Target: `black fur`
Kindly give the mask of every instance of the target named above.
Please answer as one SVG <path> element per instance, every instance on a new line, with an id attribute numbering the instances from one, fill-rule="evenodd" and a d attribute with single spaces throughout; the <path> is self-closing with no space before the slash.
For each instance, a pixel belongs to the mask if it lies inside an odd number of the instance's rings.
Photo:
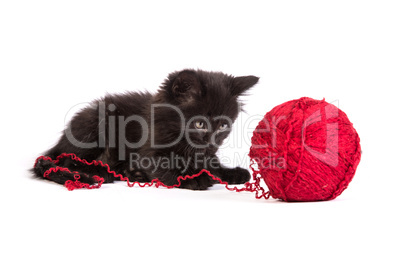
<path id="1" fill-rule="evenodd" d="M 231 131 L 231 123 L 237 118 L 239 111 L 238 97 L 259 81 L 256 76 L 234 77 L 218 72 L 209 72 L 188 69 L 170 74 L 156 94 L 134 92 L 117 95 L 108 95 L 76 114 L 64 132 L 58 143 L 44 154 L 54 159 L 62 153 L 73 153 L 87 161 L 100 160 L 110 165 L 111 169 L 128 177 L 133 181 L 146 182 L 158 177 L 165 185 L 176 185 L 178 175 L 194 174 L 204 168 L 231 184 L 240 184 L 250 180 L 250 175 L 248 171 L 239 167 L 234 169 L 222 167 L 216 156 L 218 148 Z M 57 164 L 80 173 L 83 182 L 96 183 L 90 178 L 94 175 L 99 175 L 105 178 L 105 182 L 113 182 L 114 178 L 98 167 L 80 165 L 68 159 Z M 205 190 L 215 182 L 205 174 L 200 177 L 182 182 L 182 188 L 197 190 Z M 33 170 L 36 176 L 42 178 L 45 171 L 55 164 L 41 159 Z M 71 176 L 55 173 L 49 179 L 63 185 Z"/>

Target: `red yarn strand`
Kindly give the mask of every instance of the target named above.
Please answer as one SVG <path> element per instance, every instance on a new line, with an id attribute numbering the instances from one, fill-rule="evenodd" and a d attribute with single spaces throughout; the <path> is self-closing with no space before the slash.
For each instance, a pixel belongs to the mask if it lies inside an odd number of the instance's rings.
<path id="1" fill-rule="evenodd" d="M 255 196 L 258 200 L 262 198 L 269 199 L 269 193 L 264 190 L 260 185 L 260 177 L 254 177 L 255 182 L 248 182 L 244 184 L 244 187 L 240 188 L 235 186 L 230 188 L 228 183 L 213 175 L 210 171 L 203 169 L 199 172 L 193 175 L 179 176 L 177 179 L 177 184 L 167 186 L 158 179 L 155 179 L 150 182 L 141 183 L 139 182 L 130 182 L 128 178 L 111 170 L 109 165 L 99 160 L 94 160 L 90 162 L 71 153 L 63 153 L 54 160 L 47 156 L 41 156 L 36 159 L 34 166 L 35 168 L 39 160 L 45 160 L 57 164 L 64 158 L 69 158 L 74 161 L 90 166 L 90 165 L 99 166 L 106 168 L 107 172 L 122 181 L 126 181 L 128 187 L 133 187 L 137 185 L 142 188 L 155 186 L 157 188 L 161 186 L 169 189 L 177 187 L 180 187 L 182 181 L 196 178 L 205 173 L 214 180 L 225 186 L 226 189 L 230 191 L 241 192 L 245 191 L 248 192 L 255 192 Z M 52 173 L 63 172 L 69 174 L 74 174 L 74 180 L 67 180 L 64 185 L 70 191 L 83 188 L 90 189 L 100 188 L 104 182 L 104 179 L 96 175 L 92 177 L 97 183 L 92 185 L 80 181 L 81 177 L 77 171 L 71 171 L 67 168 L 58 166 L 54 168 L 53 167 L 44 172 L 43 177 L 51 180 L 48 174 Z"/>

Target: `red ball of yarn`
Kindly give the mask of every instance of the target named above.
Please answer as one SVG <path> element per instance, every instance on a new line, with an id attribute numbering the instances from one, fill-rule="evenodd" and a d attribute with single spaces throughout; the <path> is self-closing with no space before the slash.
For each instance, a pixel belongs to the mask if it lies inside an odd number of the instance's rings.
<path id="1" fill-rule="evenodd" d="M 274 108 L 264 116 L 264 120 L 260 121 L 253 134 L 251 147 L 249 155 L 253 163 L 259 166 L 253 170 L 254 177 L 263 178 L 269 189 L 270 196 L 287 201 L 317 201 L 334 199 L 344 191 L 353 177 L 361 157 L 360 139 L 356 131 L 344 112 L 324 100 L 320 101 L 305 97 L 284 103 Z"/>

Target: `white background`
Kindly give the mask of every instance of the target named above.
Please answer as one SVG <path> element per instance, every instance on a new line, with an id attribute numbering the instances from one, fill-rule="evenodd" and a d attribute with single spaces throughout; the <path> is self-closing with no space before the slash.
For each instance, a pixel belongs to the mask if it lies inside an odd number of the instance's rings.
<path id="1" fill-rule="evenodd" d="M 0 267 L 364 267 L 401 267 L 401 131 L 400 92 L 402 88 L 402 9 L 399 1 L 182 1 L 91 1 L 2 1 L 0 5 L 0 66 L 1 112 L 0 257 Z M 259 118 L 275 106 L 289 100 L 305 96 L 335 102 L 349 117 L 360 135 L 363 155 L 355 177 L 346 191 L 333 202 L 287 203 L 274 200 L 256 200 L 252 194 L 228 192 L 218 185 L 206 192 L 179 190 L 129 188 L 123 183 L 104 185 L 101 189 L 68 191 L 63 187 L 53 183 L 32 179 L 27 170 L 38 155 L 56 142 L 65 124 L 64 119 L 72 107 L 102 96 L 106 92 L 120 92 L 145 89 L 154 92 L 168 73 L 188 67 L 225 72 L 234 75 L 258 75 L 261 81 L 244 100 L 248 114 L 243 114 L 230 140 L 240 137 L 234 148 L 223 148 L 221 154 L 227 157 L 247 156 L 250 141 L 245 135 L 251 132 Z M 258 119 L 247 123 L 247 119 L 254 116 Z"/>

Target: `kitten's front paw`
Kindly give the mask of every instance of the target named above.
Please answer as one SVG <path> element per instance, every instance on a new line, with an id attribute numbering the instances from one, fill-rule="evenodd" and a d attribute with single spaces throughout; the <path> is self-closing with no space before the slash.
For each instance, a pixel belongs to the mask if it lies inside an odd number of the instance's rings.
<path id="1" fill-rule="evenodd" d="M 205 174 L 201 174 L 200 176 L 192 179 L 188 179 L 183 181 L 181 181 L 181 186 L 180 184 L 179 188 L 194 190 L 206 190 L 214 184 L 214 181 L 210 179 L 210 177 L 209 176 Z"/>
<path id="2" fill-rule="evenodd" d="M 150 180 L 148 177 L 146 173 L 140 170 L 134 170 L 130 171 L 126 170 L 124 175 L 129 178 L 129 181 L 132 182 L 150 182 Z"/>
<path id="3" fill-rule="evenodd" d="M 238 167 L 231 169 L 226 169 L 222 171 L 222 180 L 226 181 L 229 184 L 243 184 L 249 181 L 251 177 L 251 176 L 248 170 Z"/>

